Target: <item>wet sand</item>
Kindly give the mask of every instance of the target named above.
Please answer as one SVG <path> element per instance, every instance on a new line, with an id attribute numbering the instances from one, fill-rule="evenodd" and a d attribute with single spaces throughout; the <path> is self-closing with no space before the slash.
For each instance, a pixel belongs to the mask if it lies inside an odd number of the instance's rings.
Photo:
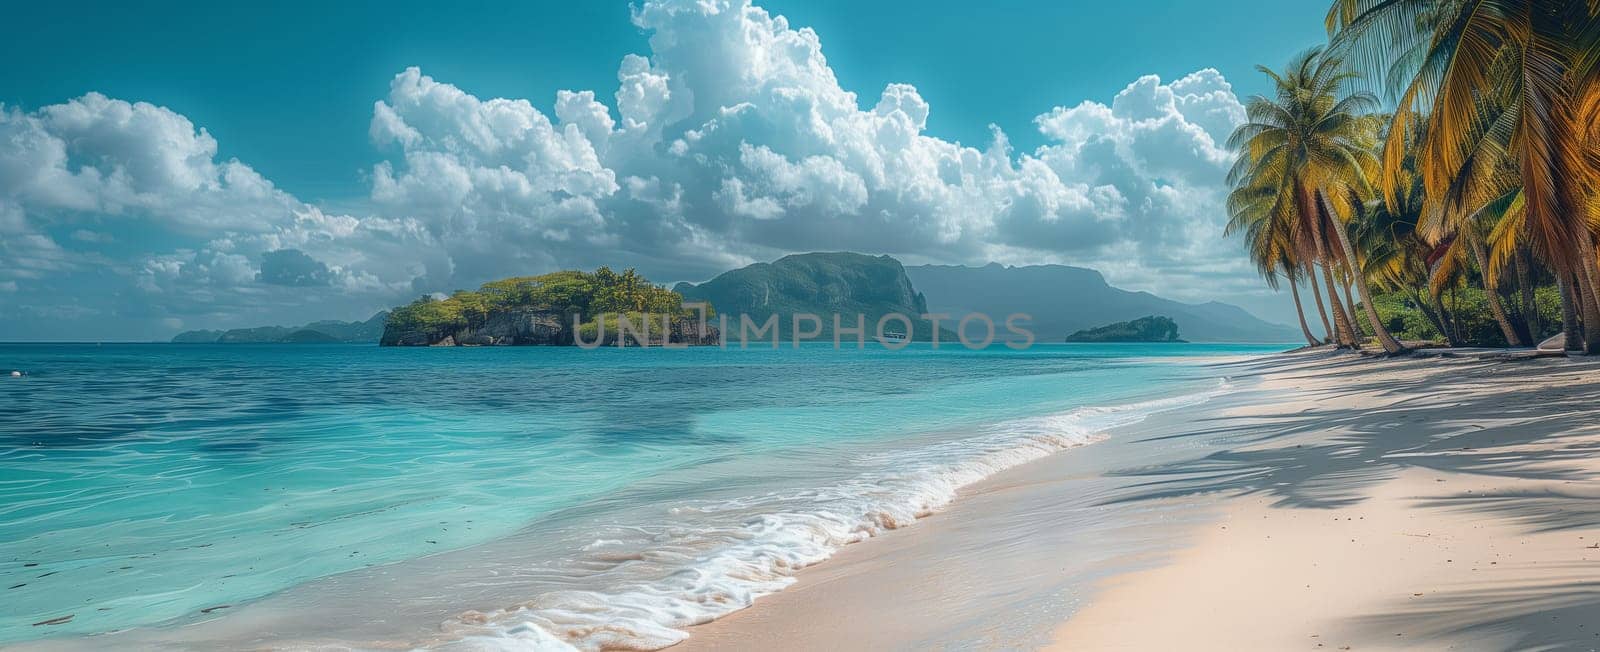
<path id="1" fill-rule="evenodd" d="M 1600 409 L 1600 364 L 1578 360 L 1491 361 L 1444 358 L 1383 360 L 1309 351 L 1218 366 L 1241 385 L 1237 392 L 1185 413 L 1165 414 L 1113 434 L 1113 440 L 1017 467 L 976 485 L 948 509 L 901 531 L 847 548 L 831 561 L 800 572 L 798 585 L 728 617 L 690 630 L 691 638 L 673 649 L 1055 649 L 1059 650 L 1590 649 L 1600 645 Z"/>
<path id="2" fill-rule="evenodd" d="M 1515 362 L 1452 358 L 1384 360 L 1314 351 L 1239 360 L 1211 360 L 1215 374 L 1231 378 L 1232 390 L 1201 405 L 1153 415 L 1144 422 L 1110 431 L 1106 440 L 1009 469 L 966 488 L 952 505 L 913 524 L 844 548 L 828 561 L 800 570 L 794 585 L 721 619 L 689 628 L 690 638 L 671 649 L 1011 650 L 1592 649 L 1600 645 L 1600 409 L 1600 361 L 1546 359 Z M 28 649 L 79 649 L 113 644 L 124 649 L 404 648 L 437 645 L 460 649 L 493 648 L 506 641 L 460 641 L 438 628 L 463 596 L 433 594 L 418 585 L 441 577 L 378 570 L 355 578 L 340 576 L 316 584 L 324 626 L 308 626 L 301 603 L 273 598 L 221 612 L 207 621 L 96 638 L 37 642 Z M 494 545 L 439 556 L 434 566 L 477 573 L 513 556 Z M 404 596 L 424 596 L 385 617 L 371 618 L 370 610 Z"/>

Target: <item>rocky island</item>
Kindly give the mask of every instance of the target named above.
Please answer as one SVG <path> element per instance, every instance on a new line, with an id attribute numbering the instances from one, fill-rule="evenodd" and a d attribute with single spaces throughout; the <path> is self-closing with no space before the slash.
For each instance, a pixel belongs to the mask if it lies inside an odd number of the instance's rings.
<path id="1" fill-rule="evenodd" d="M 698 313 L 684 308 L 681 294 L 652 284 L 630 268 L 619 274 L 604 266 L 594 272 L 564 271 L 530 277 L 514 277 L 486 283 L 475 291 L 458 291 L 448 296 L 426 296 L 390 312 L 380 342 L 380 346 L 565 346 L 597 344 L 606 346 L 719 345 L 721 333 Z M 624 334 L 623 321 L 633 328 Z"/>
<path id="2" fill-rule="evenodd" d="M 925 297 L 914 288 L 901 262 L 889 256 L 871 256 L 848 252 L 791 254 L 771 263 L 758 263 L 724 273 L 701 284 L 680 283 L 673 289 L 691 301 L 702 301 L 715 306 L 728 318 L 729 340 L 742 338 L 739 316 L 746 316 L 758 324 L 776 316 L 777 338 L 787 341 L 794 337 L 794 315 L 815 315 L 821 318 L 814 341 L 829 341 L 835 336 L 831 317 L 837 315 L 852 328 L 858 315 L 870 331 L 885 314 L 907 315 L 912 321 L 909 340 L 927 341 L 933 338 L 934 324 L 919 316 L 929 313 Z M 957 340 L 957 335 L 946 327 L 941 329 L 940 340 L 948 342 Z"/>
<path id="3" fill-rule="evenodd" d="M 1109 343 L 1148 342 L 1180 343 L 1184 342 L 1179 336 L 1177 324 L 1170 318 L 1163 316 L 1148 316 L 1129 321 L 1115 323 L 1100 327 L 1077 331 L 1066 338 L 1066 342 Z"/>

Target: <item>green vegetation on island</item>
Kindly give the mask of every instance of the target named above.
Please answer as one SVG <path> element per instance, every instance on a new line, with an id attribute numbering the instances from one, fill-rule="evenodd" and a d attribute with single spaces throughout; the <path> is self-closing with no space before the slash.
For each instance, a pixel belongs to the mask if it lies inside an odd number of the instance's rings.
<path id="1" fill-rule="evenodd" d="M 1163 316 L 1148 316 L 1136 319 L 1078 331 L 1065 338 L 1067 342 L 1101 343 L 1124 342 L 1155 342 L 1182 343 L 1177 324 L 1170 318 Z"/>
<path id="2" fill-rule="evenodd" d="M 940 341 L 956 341 L 955 324 L 964 316 L 978 312 L 994 319 L 997 340 L 1020 339 L 1003 324 L 1009 315 L 1020 313 L 1031 317 L 1025 324 L 1038 341 L 1059 341 L 1076 331 L 1107 322 L 1160 313 L 1182 323 L 1189 338 L 1201 341 L 1277 342 L 1294 339 L 1290 327 L 1264 322 L 1236 306 L 1218 302 L 1189 304 L 1113 287 L 1095 270 L 1056 265 L 971 267 L 934 265 L 906 267 L 892 257 L 842 252 L 799 254 L 726 272 L 703 284 L 680 283 L 671 292 L 630 271 L 565 271 L 493 281 L 475 290 L 424 297 L 398 309 L 392 321 L 387 310 L 364 322 L 320 321 L 304 325 L 186 331 L 171 339 L 176 343 L 250 343 L 381 342 L 384 334 L 413 333 L 413 340 L 440 339 L 470 330 L 479 335 L 494 313 L 538 312 L 548 334 L 524 337 L 541 341 L 566 335 L 555 332 L 558 320 L 570 326 L 573 313 L 584 323 L 577 333 L 587 343 L 599 335 L 598 315 L 610 315 L 605 327 L 608 339 L 619 330 L 616 315 L 625 315 L 636 325 L 644 313 L 681 315 L 681 301 L 704 302 L 719 309 L 708 313 L 708 324 L 717 324 L 716 311 L 727 315 L 730 337 L 739 337 L 742 315 L 749 316 L 757 330 L 773 316 L 781 341 L 792 338 L 792 314 L 811 314 L 824 320 L 815 341 L 832 340 L 832 316 L 838 314 L 844 327 L 855 328 L 855 315 L 863 315 L 869 341 L 876 335 L 877 319 L 894 312 L 913 318 L 912 340 L 929 341 L 933 326 L 919 315 L 942 313 Z M 1477 333 L 1468 293 L 1461 293 L 1459 326 L 1464 333 Z M 897 334 L 906 328 L 895 319 L 885 323 L 885 331 Z M 972 325 L 969 335 L 981 337 L 981 325 Z M 814 324 L 801 321 L 808 333 Z M 1390 309 L 1380 302 L 1380 313 Z M 651 327 L 660 331 L 658 318 Z"/>
<path id="3" fill-rule="evenodd" d="M 604 319 L 604 341 L 613 343 L 618 336 L 621 317 L 637 327 L 649 319 L 654 339 L 663 335 L 663 322 L 669 323 L 673 343 L 684 337 L 690 343 L 701 344 L 712 334 L 692 332 L 698 327 L 685 322 L 699 319 L 697 312 L 683 308 L 684 298 L 676 292 L 651 283 L 631 268 L 619 273 L 602 266 L 594 272 L 562 271 L 537 276 L 509 278 L 485 283 L 476 291 L 461 290 L 443 298 L 428 295 L 390 312 L 381 345 L 575 345 L 573 323 L 579 324 L 576 334 L 588 342 L 600 338 Z"/>

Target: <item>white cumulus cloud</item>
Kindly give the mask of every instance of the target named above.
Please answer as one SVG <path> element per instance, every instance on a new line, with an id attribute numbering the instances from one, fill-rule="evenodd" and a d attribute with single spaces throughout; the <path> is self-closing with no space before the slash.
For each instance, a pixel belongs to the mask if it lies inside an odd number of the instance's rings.
<path id="1" fill-rule="evenodd" d="M 375 154 L 365 206 L 336 211 L 299 201 L 238 160 L 218 160 L 216 140 L 182 115 L 158 106 L 92 94 L 32 111 L 0 107 L 0 278 L 9 304 L 35 304 L 39 315 L 63 287 L 77 287 L 88 309 L 161 324 L 261 320 L 295 306 L 378 306 L 509 275 L 603 264 L 635 266 L 657 279 L 699 279 L 741 264 L 796 251 L 845 249 L 899 255 L 911 262 L 1065 262 L 1101 268 L 1113 282 L 1198 299 L 1232 288 L 1255 290 L 1257 282 L 1234 244 L 1221 241 L 1223 177 L 1230 154 L 1219 144 L 1243 117 L 1243 108 L 1221 73 L 1207 68 L 1171 82 L 1143 76 L 1108 100 L 1042 108 L 1034 124 L 1048 142 L 1031 152 L 1016 152 L 998 126 L 981 148 L 953 142 L 926 132 L 932 108 L 913 85 L 890 84 L 865 100 L 840 86 L 817 34 L 742 0 L 647 0 L 632 18 L 649 35 L 649 52 L 623 58 L 612 92 L 556 90 L 550 116 L 526 99 L 483 98 L 414 67 L 399 72 L 373 108 L 369 131 Z M 131 259 L 124 242 L 154 243 Z M 131 228 L 161 235 L 128 239 Z"/>

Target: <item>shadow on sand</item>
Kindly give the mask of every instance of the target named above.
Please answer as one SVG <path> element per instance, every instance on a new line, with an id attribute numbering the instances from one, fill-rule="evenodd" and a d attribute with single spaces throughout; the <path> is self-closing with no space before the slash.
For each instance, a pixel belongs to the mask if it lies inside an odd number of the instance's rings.
<path id="1" fill-rule="evenodd" d="M 1266 416 L 1224 416 L 1200 419 L 1167 440 L 1200 438 L 1225 445 L 1227 449 L 1192 460 L 1122 470 L 1114 474 L 1135 480 L 1128 492 L 1105 502 L 1115 504 L 1212 494 L 1267 497 L 1274 507 L 1332 509 L 1361 504 L 1370 488 L 1411 469 L 1550 482 L 1540 489 L 1423 497 L 1415 509 L 1467 510 L 1506 522 L 1528 533 L 1600 528 L 1600 487 L 1581 463 L 1600 453 L 1593 435 L 1600 430 L 1599 362 L 1559 359 L 1512 362 L 1429 360 L 1370 360 L 1348 355 L 1313 353 L 1293 357 L 1286 371 L 1283 358 L 1234 365 L 1240 377 L 1270 369 L 1291 382 L 1311 378 L 1340 385 L 1332 396 L 1365 395 L 1358 410 L 1319 402 L 1295 414 Z M 1579 581 L 1597 576 L 1593 566 L 1562 573 L 1545 567 L 1538 578 L 1474 586 L 1431 600 L 1427 609 L 1402 606 L 1393 613 L 1364 619 L 1358 626 L 1376 632 L 1405 627 L 1408 645 L 1479 639 L 1487 649 L 1594 649 L 1600 645 L 1600 582 Z M 1266 389 L 1253 389 L 1241 399 L 1259 401 Z M 1493 389 L 1489 401 L 1467 395 Z M 1398 372 L 1371 379 L 1375 369 Z"/>

